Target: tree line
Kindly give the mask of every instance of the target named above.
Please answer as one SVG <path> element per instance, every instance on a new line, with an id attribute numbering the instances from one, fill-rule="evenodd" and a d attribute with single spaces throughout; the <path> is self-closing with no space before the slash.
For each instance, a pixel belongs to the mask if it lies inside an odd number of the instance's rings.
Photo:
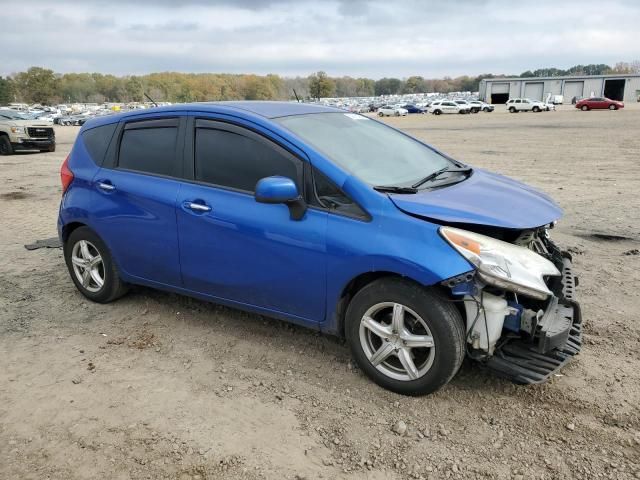
<path id="1" fill-rule="evenodd" d="M 273 74 L 266 75 L 203 73 L 199 74 L 171 72 L 153 73 L 145 75 L 118 76 L 98 73 L 75 73 L 57 74 L 52 70 L 40 67 L 31 67 L 26 71 L 13 74 L 5 78 L 0 76 L 0 105 L 13 102 L 38 103 L 45 105 L 66 103 L 141 102 L 146 100 L 145 94 L 157 101 L 180 102 L 230 100 L 271 100 L 304 99 L 330 97 L 366 97 L 390 94 L 467 91 L 477 91 L 480 80 L 508 76 L 489 74 L 430 79 L 420 76 L 412 76 L 403 79 L 386 77 L 376 80 L 367 78 L 331 77 L 324 72 L 318 72 L 306 77 L 283 77 Z M 537 76 L 590 75 L 613 73 L 640 73 L 640 60 L 630 63 L 620 62 L 613 67 L 603 64 L 578 65 L 565 70 L 554 68 L 547 68 L 523 72 L 520 77 Z"/>

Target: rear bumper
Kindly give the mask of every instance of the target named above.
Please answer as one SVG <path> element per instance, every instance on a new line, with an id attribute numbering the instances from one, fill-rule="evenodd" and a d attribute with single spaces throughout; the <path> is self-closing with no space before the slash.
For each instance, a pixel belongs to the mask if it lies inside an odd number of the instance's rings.
<path id="1" fill-rule="evenodd" d="M 545 314 L 540 320 L 538 335 L 534 342 L 521 339 L 513 339 L 506 342 L 485 362 L 486 367 L 494 371 L 499 375 L 519 384 L 530 384 L 543 383 L 555 374 L 575 356 L 580 352 L 582 344 L 582 319 L 580 306 L 575 297 L 576 278 L 573 274 L 571 261 L 568 256 L 563 259 L 562 280 L 562 292 L 560 297 L 552 297 Z"/>

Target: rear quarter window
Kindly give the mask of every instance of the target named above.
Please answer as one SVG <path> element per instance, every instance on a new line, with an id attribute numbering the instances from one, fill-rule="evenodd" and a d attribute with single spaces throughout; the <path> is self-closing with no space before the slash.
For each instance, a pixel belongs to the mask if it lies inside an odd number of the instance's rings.
<path id="1" fill-rule="evenodd" d="M 83 133 L 82 138 L 85 146 L 91 158 L 96 165 L 102 165 L 105 155 L 114 133 L 117 127 L 117 123 L 101 126 L 87 130 Z"/>
<path id="2" fill-rule="evenodd" d="M 178 169 L 176 154 L 178 127 L 161 127 L 154 128 L 125 129 L 120 144 L 118 167 L 139 172 L 168 176 L 175 176 Z"/>

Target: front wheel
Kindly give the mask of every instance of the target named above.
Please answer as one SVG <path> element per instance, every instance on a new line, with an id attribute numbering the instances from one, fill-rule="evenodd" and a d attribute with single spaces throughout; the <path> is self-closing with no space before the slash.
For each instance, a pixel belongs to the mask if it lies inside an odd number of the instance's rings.
<path id="1" fill-rule="evenodd" d="M 509 107 L 509 112 L 511 113 L 515 113 L 516 111 L 515 107 Z"/>
<path id="2" fill-rule="evenodd" d="M 532 109 L 533 112 L 537 112 L 536 113 L 541 111 L 542 110 L 538 107 L 536 106 L 535 105 Z"/>
<path id="3" fill-rule="evenodd" d="M 125 294 L 128 286 L 121 280 L 116 266 L 107 247 L 97 234 L 87 227 L 80 227 L 72 232 L 64 245 L 64 257 L 71 277 L 77 289 L 87 298 L 98 303 L 108 303 Z"/>
<path id="4" fill-rule="evenodd" d="M 617 109 L 616 105 L 612 105 L 614 104 L 608 106 L 610 107 L 607 107 L 611 110 L 615 110 Z"/>
<path id="5" fill-rule="evenodd" d="M 7 135 L 0 135 L 0 155 L 10 155 L 14 153 L 13 147 Z"/>
<path id="6" fill-rule="evenodd" d="M 441 110 L 435 110 L 433 113 L 436 115 L 441 115 L 442 111 L 441 113 Z"/>
<path id="7" fill-rule="evenodd" d="M 383 117 L 385 115 L 381 112 L 379 112 L 378 115 L 379 117 Z"/>
<path id="8" fill-rule="evenodd" d="M 363 371 L 377 384 L 394 392 L 407 395 L 422 395 L 434 392 L 450 381 L 460 368 L 465 354 L 464 344 L 465 340 L 463 320 L 459 312 L 454 306 L 426 288 L 402 279 L 388 278 L 372 282 L 357 293 L 351 301 L 346 311 L 346 336 L 355 360 Z"/>
<path id="9" fill-rule="evenodd" d="M 583 105 L 581 108 L 582 111 L 588 111 L 589 109 L 587 105 Z"/>

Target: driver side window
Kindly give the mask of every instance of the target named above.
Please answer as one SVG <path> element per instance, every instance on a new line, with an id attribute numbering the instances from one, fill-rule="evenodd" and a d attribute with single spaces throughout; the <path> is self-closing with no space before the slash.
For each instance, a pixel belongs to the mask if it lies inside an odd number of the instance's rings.
<path id="1" fill-rule="evenodd" d="M 294 180 L 301 192 L 301 177 L 302 167 L 301 162 L 278 146 L 269 144 L 251 132 L 245 132 L 238 128 L 229 129 L 223 128 L 201 128 L 196 128 L 195 137 L 195 180 L 227 188 L 253 193 L 257 182 L 263 178 L 276 175 L 283 176 Z"/>

